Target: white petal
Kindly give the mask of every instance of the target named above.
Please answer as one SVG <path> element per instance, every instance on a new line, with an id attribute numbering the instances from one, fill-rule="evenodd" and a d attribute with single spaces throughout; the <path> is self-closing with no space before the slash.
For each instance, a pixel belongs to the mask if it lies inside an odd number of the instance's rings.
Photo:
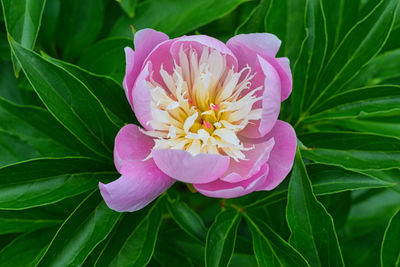
<path id="1" fill-rule="evenodd" d="M 233 144 L 231 145 L 238 146 L 240 143 L 240 141 L 234 131 L 226 129 L 227 128 L 222 128 L 220 129 L 216 129 L 213 133 L 213 135 L 219 136 L 222 139 L 228 143 Z"/>
<path id="2" fill-rule="evenodd" d="M 175 101 L 172 101 L 171 104 L 170 102 L 166 108 L 167 110 L 171 110 L 175 109 L 179 107 L 179 103 Z"/>
<path id="3" fill-rule="evenodd" d="M 201 147 L 200 140 L 193 140 L 192 144 L 188 147 L 187 151 L 193 155 L 194 156 L 200 153 Z"/>
<path id="4" fill-rule="evenodd" d="M 201 141 L 203 142 L 202 147 L 202 148 L 207 144 L 209 137 L 210 139 L 210 134 L 206 131 L 204 129 L 200 129 L 199 131 L 198 129 L 198 135 Z"/>
<path id="5" fill-rule="evenodd" d="M 190 128 L 192 127 L 198 116 L 198 113 L 197 112 L 187 118 L 184 123 L 183 127 L 185 132 L 188 133 Z"/>

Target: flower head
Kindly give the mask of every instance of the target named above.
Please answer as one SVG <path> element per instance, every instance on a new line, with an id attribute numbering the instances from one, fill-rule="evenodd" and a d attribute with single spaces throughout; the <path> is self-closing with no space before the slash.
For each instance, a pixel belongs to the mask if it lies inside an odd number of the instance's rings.
<path id="1" fill-rule="evenodd" d="M 262 100 L 262 96 L 256 95 L 264 88 L 261 86 L 250 91 L 251 79 L 255 76 L 251 73 L 251 69 L 248 65 L 238 72 L 233 66 L 229 66 L 226 61 L 226 56 L 215 49 L 204 46 L 200 56 L 194 48 L 185 49 L 182 43 L 178 55 L 178 62 L 174 62 L 173 72 L 170 74 L 161 67 L 159 71 L 162 78 L 161 84 L 152 79 L 152 74 L 148 83 L 151 97 L 151 107 L 152 119 L 148 122 L 152 129 L 143 133 L 156 138 L 154 149 L 179 149 L 187 151 L 194 156 L 202 153 L 227 155 L 237 161 L 247 159 L 243 152 L 255 148 L 244 146 L 237 134 L 253 121 L 261 119 L 262 108 L 252 108 L 255 102 Z"/>
<path id="2" fill-rule="evenodd" d="M 128 99 L 137 117 L 143 128 L 133 125 L 124 126 L 116 137 L 114 154 L 115 166 L 122 175 L 118 180 L 106 185 L 100 183 L 101 192 L 110 208 L 120 211 L 132 211 L 142 208 L 173 184 L 176 180 L 192 184 L 202 194 L 213 197 L 236 197 L 258 190 L 270 190 L 277 186 L 285 177 L 290 170 L 293 162 L 296 145 L 296 138 L 293 128 L 287 123 L 277 120 L 281 102 L 290 95 L 292 83 L 288 58 L 275 58 L 281 42 L 273 35 L 265 33 L 240 35 L 231 38 L 226 45 L 215 39 L 207 36 L 185 36 L 171 40 L 165 34 L 148 29 L 135 33 L 135 51 L 126 48 L 127 65 L 124 87 Z"/>

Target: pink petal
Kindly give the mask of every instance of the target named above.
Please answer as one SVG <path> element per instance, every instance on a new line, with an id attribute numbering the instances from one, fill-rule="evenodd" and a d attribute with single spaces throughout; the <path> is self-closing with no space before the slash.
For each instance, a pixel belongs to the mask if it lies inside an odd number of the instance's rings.
<path id="1" fill-rule="evenodd" d="M 259 130 L 262 137 L 271 130 L 275 124 L 280 112 L 281 86 L 280 80 L 278 74 L 272 65 L 262 58 L 258 56 L 259 61 L 263 72 L 266 77 L 264 88 L 263 101 L 262 99 L 263 104 L 262 105 L 263 107 Z"/>
<path id="2" fill-rule="evenodd" d="M 280 47 L 281 42 L 275 35 L 268 33 L 251 33 L 249 34 L 240 34 L 233 37 L 227 41 L 227 46 L 230 47 L 246 46 L 248 50 L 249 49 L 255 51 L 259 54 L 265 56 L 275 57 Z M 235 49 L 230 48 L 233 50 Z"/>
<path id="3" fill-rule="evenodd" d="M 150 130 L 152 129 L 148 123 L 152 119 L 152 115 L 150 106 L 151 100 L 150 89 L 147 84 L 147 81 L 152 70 L 152 66 L 151 62 L 148 62 L 139 75 L 136 80 L 134 87 L 132 91 L 132 104 L 134 108 L 135 115 L 138 120 L 145 129 Z"/>
<path id="4" fill-rule="evenodd" d="M 277 68 L 280 78 L 281 76 L 282 86 L 282 101 L 286 99 L 290 96 L 292 89 L 292 73 L 290 67 L 290 62 L 288 58 L 287 57 L 284 57 L 280 58 L 276 58 L 276 60 L 281 68 Z"/>
<path id="5" fill-rule="evenodd" d="M 288 59 L 276 59 L 275 56 L 280 47 L 281 41 L 277 37 L 272 34 L 266 33 L 255 33 L 251 34 L 243 34 L 235 36 L 227 41 L 227 45 L 235 54 L 239 61 L 239 67 L 242 68 L 248 63 L 253 69 L 255 69 L 251 62 L 256 62 L 256 56 L 259 55 L 268 61 L 276 70 L 280 76 L 282 88 L 281 97 L 281 101 L 285 100 L 290 94 L 292 90 L 292 78 Z M 258 78 L 256 77 L 255 81 L 259 83 Z"/>
<path id="6" fill-rule="evenodd" d="M 123 80 L 123 87 L 127 98 L 130 104 L 132 105 L 131 103 L 132 101 L 130 93 L 134 83 L 136 77 L 133 76 L 136 76 L 131 74 L 134 66 L 134 51 L 129 47 L 125 47 L 124 52 L 125 50 L 126 64 L 126 72 L 125 76 Z"/>
<path id="7" fill-rule="evenodd" d="M 134 37 L 135 52 L 133 54 L 133 50 L 125 49 L 127 65 L 126 68 L 126 72 L 124 80 L 124 88 L 126 92 L 128 99 L 129 103 L 132 103 L 132 96 L 131 92 L 136 79 L 140 72 L 143 65 L 145 59 L 153 49 L 156 45 L 169 39 L 169 38 L 166 34 L 150 29 L 144 29 L 137 32 Z"/>
<path id="8" fill-rule="evenodd" d="M 107 184 L 99 183 L 100 192 L 109 208 L 121 212 L 130 212 L 138 210 L 144 207 L 169 188 L 175 181 L 158 169 L 153 160 L 149 160 L 144 162 L 137 161 L 130 165 L 125 165 L 120 171 L 122 175 L 119 179 Z"/>
<path id="9" fill-rule="evenodd" d="M 152 119 L 152 115 L 150 107 L 151 99 L 149 88 L 147 85 L 147 81 L 150 81 L 150 74 L 154 80 L 158 83 L 167 88 L 164 83 L 159 71 L 162 65 L 167 72 L 172 73 L 174 64 L 173 59 L 169 52 L 172 40 L 168 40 L 157 45 L 151 52 L 144 61 L 144 66 L 138 76 L 134 85 L 134 87 L 131 93 L 132 95 L 132 103 L 135 114 L 137 118 L 143 127 L 148 130 L 151 130 L 151 126 L 147 124 Z"/>
<path id="10" fill-rule="evenodd" d="M 140 131 L 138 126 L 132 124 L 128 124 L 123 127 L 118 133 L 115 139 L 114 154 L 114 162 L 116 167 L 119 172 L 124 165 L 131 165 L 137 162 L 142 162 L 151 152 L 151 150 L 154 146 L 154 140 L 150 137 L 144 134 Z"/>
<path id="11" fill-rule="evenodd" d="M 265 142 L 256 144 L 249 143 L 243 142 L 245 147 L 250 147 L 254 144 L 254 149 L 247 151 L 242 152 L 246 155 L 246 160 L 235 161 L 231 161 L 230 165 L 223 177 L 219 179 L 226 182 L 233 183 L 243 181 L 252 177 L 259 172 L 263 165 L 265 165 L 268 161 L 270 153 L 274 146 L 274 137 Z"/>
<path id="12" fill-rule="evenodd" d="M 216 154 L 199 154 L 193 157 L 188 151 L 173 149 L 160 149 L 156 150 L 153 150 L 152 155 L 156 164 L 164 173 L 177 180 L 187 183 L 207 183 L 217 179 L 226 171 L 229 166 L 230 159 L 229 157 Z"/>
<path id="13" fill-rule="evenodd" d="M 171 46 L 171 53 L 173 56 L 178 55 L 181 45 L 184 44 L 189 48 L 190 47 L 196 49 L 199 56 L 201 55 L 204 46 L 206 46 L 215 49 L 221 53 L 227 55 L 227 62 L 228 66 L 234 66 L 236 71 L 238 65 L 237 60 L 235 56 L 231 50 L 222 42 L 216 39 L 209 36 L 203 35 L 194 35 L 190 36 L 183 36 L 179 38 L 176 38 Z"/>
<path id="14" fill-rule="evenodd" d="M 264 184 L 260 185 L 260 187 L 256 190 L 270 190 L 274 188 L 280 184 L 291 170 L 293 163 L 296 151 L 297 141 L 296 134 L 294 130 L 291 125 L 285 122 L 278 120 L 275 125 L 273 129 L 264 137 L 255 142 L 263 142 L 264 140 L 268 140 L 273 137 L 275 141 L 275 144 L 270 154 L 268 162 L 270 169 L 269 174 Z"/>
<path id="15" fill-rule="evenodd" d="M 152 78 L 158 83 L 164 86 L 165 86 L 164 82 L 159 72 L 162 65 L 164 70 L 166 70 L 169 74 L 173 73 L 174 61 L 172 56 L 170 52 L 170 48 L 175 39 L 171 39 L 173 40 L 168 40 L 161 43 L 156 46 L 146 58 L 144 62 L 144 64 L 151 62 L 154 71 L 152 74 Z"/>
<path id="16" fill-rule="evenodd" d="M 169 37 L 164 33 L 150 29 L 144 29 L 135 33 L 134 40 L 135 47 L 136 57 L 135 59 L 140 62 L 144 62 L 144 61 L 150 53 L 156 46 L 165 41 L 169 40 Z"/>
<path id="17" fill-rule="evenodd" d="M 255 191 L 270 190 L 279 185 L 290 171 L 293 164 L 297 141 L 294 130 L 289 123 L 278 120 L 273 128 L 265 137 L 257 139 L 244 139 L 244 142 L 254 142 L 256 145 L 256 149 L 261 149 L 257 148 L 257 144 L 265 144 L 267 140 L 271 140 L 272 137 L 275 142 L 275 144 L 269 154 L 269 158 L 267 158 L 266 154 L 256 162 L 268 162 L 261 165 L 259 171 L 250 178 L 240 182 L 227 182 L 220 179 L 204 184 L 194 184 L 194 187 L 201 193 L 207 196 L 223 198 L 229 198 L 241 196 Z"/>
<path id="18" fill-rule="evenodd" d="M 154 145 L 154 141 L 148 136 L 143 134 L 136 125 L 130 124 L 123 127 L 116 136 L 114 151 L 114 162 L 117 169 L 122 175 L 120 178 L 108 184 L 99 183 L 99 187 L 102 195 L 107 204 L 110 208 L 120 212 L 127 211 L 134 211 L 144 207 L 172 185 L 175 181 L 158 169 L 153 159 L 143 160 L 150 154 L 151 150 Z"/>
<path id="19" fill-rule="evenodd" d="M 203 184 L 194 184 L 194 186 L 198 192 L 205 195 L 210 197 L 223 198 L 232 198 L 237 197 L 248 194 L 256 190 L 259 186 L 259 185 L 264 183 L 268 174 L 268 164 L 263 164 L 260 169 L 259 172 L 254 175 L 249 179 L 239 182 L 235 183 L 231 183 L 223 181 L 219 179 L 215 181 L 209 183 Z"/>
<path id="20" fill-rule="evenodd" d="M 264 85 L 264 89 L 262 102 L 262 116 L 260 121 L 255 124 L 248 124 L 244 130 L 239 134 L 250 138 L 257 138 L 262 137 L 272 129 L 279 115 L 281 102 L 281 85 L 279 76 L 274 67 L 267 61 L 261 57 L 257 56 L 258 61 L 263 74 L 265 75 Z"/>

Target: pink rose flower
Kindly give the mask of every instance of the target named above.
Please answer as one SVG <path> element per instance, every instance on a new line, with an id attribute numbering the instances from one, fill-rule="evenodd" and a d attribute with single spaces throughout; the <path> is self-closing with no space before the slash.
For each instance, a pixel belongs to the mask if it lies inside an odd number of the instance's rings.
<path id="1" fill-rule="evenodd" d="M 193 184 L 197 191 L 207 196 L 221 198 L 229 198 L 238 197 L 256 191 L 273 189 L 286 177 L 293 164 L 297 140 L 294 130 L 288 123 L 278 120 L 281 102 L 290 95 L 292 88 L 292 79 L 288 58 L 275 58 L 281 42 L 276 36 L 266 33 L 243 34 L 233 37 L 225 44 L 211 37 L 201 35 L 187 36 L 171 39 L 163 33 L 148 28 L 135 33 L 135 51 L 126 47 L 126 73 L 123 84 L 128 100 L 142 127 L 131 124 L 124 126 L 119 132 L 115 140 L 114 157 L 115 165 L 122 177 L 108 184 L 99 184 L 101 194 L 110 208 L 117 211 L 133 211 L 143 208 L 172 185 L 176 181 Z"/>

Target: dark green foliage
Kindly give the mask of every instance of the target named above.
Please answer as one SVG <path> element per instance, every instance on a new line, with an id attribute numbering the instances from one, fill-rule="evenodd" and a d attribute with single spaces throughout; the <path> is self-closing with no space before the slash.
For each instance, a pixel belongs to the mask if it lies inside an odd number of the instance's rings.
<path id="1" fill-rule="evenodd" d="M 400 0 L 200 0 L 196 1 L 174 0 L 1 0 L 0 27 L 0 266 L 298 266 L 400 266 Z M 173 38 L 185 34 L 207 34 L 224 41 L 236 34 L 258 32 L 271 32 L 283 41 L 278 55 L 289 58 L 293 76 L 293 94 L 283 105 L 280 118 L 294 125 L 298 139 L 298 148 L 292 173 L 277 188 L 229 200 L 214 199 L 189 192 L 183 184 L 177 183 L 155 201 L 140 211 L 124 214 L 114 212 L 107 207 L 98 190 L 98 181 L 106 183 L 119 177 L 112 162 L 114 138 L 118 130 L 127 123 L 137 123 L 121 85 L 125 70 L 124 46 L 133 47 L 132 33 L 143 28 L 153 28 L 164 32 Z"/>

